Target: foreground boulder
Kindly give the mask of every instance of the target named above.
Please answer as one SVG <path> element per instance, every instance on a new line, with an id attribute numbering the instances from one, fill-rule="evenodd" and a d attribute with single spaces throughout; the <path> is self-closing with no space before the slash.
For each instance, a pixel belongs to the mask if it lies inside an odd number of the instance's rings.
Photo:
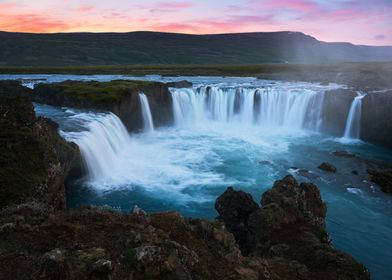
<path id="1" fill-rule="evenodd" d="M 392 193 L 392 169 L 384 170 L 378 170 L 368 169 L 367 171 L 370 176 L 372 182 L 373 182 L 380 186 L 382 191 L 386 193 Z"/>
<path id="2" fill-rule="evenodd" d="M 337 169 L 336 167 L 329 163 L 324 162 L 322 163 L 318 166 L 318 168 L 327 172 L 334 173 L 336 173 Z"/>
<path id="3" fill-rule="evenodd" d="M 224 221 L 228 230 L 234 235 L 241 248 L 243 252 L 249 252 L 250 248 L 247 247 L 246 239 L 247 237 L 248 219 L 249 215 L 255 211 L 259 208 L 258 204 L 254 202 L 251 195 L 242 191 L 236 191 L 231 187 L 230 187 L 216 200 L 215 207 L 220 215 L 217 219 Z"/>
<path id="4" fill-rule="evenodd" d="M 270 265 L 279 265 L 281 274 L 274 279 L 370 279 L 369 273 L 363 265 L 357 262 L 349 255 L 338 251 L 333 248 L 328 234 L 325 229 L 326 207 L 322 201 L 318 188 L 314 184 L 308 183 L 298 184 L 294 177 L 288 176 L 281 180 L 276 181 L 272 189 L 264 193 L 261 200 L 262 207 L 257 209 L 241 222 L 246 225 L 240 238 L 236 238 L 242 248 L 247 248 L 246 255 L 266 259 Z M 226 213 L 231 209 L 235 212 L 238 207 L 236 203 L 230 204 L 230 201 L 236 201 L 233 196 L 243 197 L 244 193 L 231 190 L 217 199 L 226 205 Z M 226 222 L 224 213 L 217 207 L 220 218 L 227 224 L 229 231 L 231 227 L 231 218 Z M 284 271 L 289 273 L 285 276 Z M 253 205 L 253 201 L 248 204 Z"/>
<path id="5" fill-rule="evenodd" d="M 12 81 L 0 81 L 0 88 L 0 202 L 0 209 L 10 204 L 16 204 L 34 200 L 50 204 L 54 207 L 65 208 L 64 179 L 72 169 L 80 165 L 80 159 L 78 147 L 74 144 L 68 143 L 58 134 L 58 125 L 46 118 L 37 118 L 29 96 L 29 90 Z"/>

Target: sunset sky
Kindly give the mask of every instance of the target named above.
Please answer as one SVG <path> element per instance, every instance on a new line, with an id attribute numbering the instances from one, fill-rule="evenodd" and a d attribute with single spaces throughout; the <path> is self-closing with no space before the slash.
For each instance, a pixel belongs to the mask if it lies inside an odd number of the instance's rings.
<path id="1" fill-rule="evenodd" d="M 95 32 L 113 31 L 120 32 L 143 30 L 200 34 L 213 33 L 248 32 L 278 31 L 282 30 L 299 31 L 306 33 L 324 41 L 346 41 L 358 44 L 381 45 L 392 45 L 392 0 L 275 0 L 181 0 L 177 1 L 157 0 L 44 0 L 0 0 L 0 30 L 7 31 L 34 32 L 38 33 L 90 31 Z"/>

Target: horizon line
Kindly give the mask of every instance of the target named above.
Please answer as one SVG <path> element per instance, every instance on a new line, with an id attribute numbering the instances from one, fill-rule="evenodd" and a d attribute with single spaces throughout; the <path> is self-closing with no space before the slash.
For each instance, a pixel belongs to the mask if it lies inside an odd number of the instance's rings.
<path id="1" fill-rule="evenodd" d="M 0 30 L 0 33 L 28 34 L 33 35 L 45 35 L 68 34 L 119 34 L 142 33 L 150 33 L 173 34 L 177 35 L 200 36 L 221 36 L 225 35 L 248 34 L 275 33 L 295 33 L 302 34 L 306 36 L 310 37 L 320 42 L 335 44 L 350 44 L 354 46 L 377 47 L 392 47 L 392 45 L 375 45 L 357 44 L 347 41 L 323 41 L 312 35 L 299 31 L 282 30 L 278 31 L 260 31 L 238 32 L 216 33 L 195 33 L 173 32 L 164 31 L 146 30 L 122 31 L 86 31 L 64 32 L 34 32 L 14 31 Z"/>

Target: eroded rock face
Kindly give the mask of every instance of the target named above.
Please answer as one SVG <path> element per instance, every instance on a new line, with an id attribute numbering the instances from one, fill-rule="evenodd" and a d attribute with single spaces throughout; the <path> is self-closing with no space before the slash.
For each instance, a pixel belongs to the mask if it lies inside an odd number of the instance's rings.
<path id="1" fill-rule="evenodd" d="M 363 140 L 383 145 L 392 148 L 392 91 L 387 92 L 368 93 L 363 99 L 362 104 L 361 138 Z"/>
<path id="2" fill-rule="evenodd" d="M 15 203 L 20 203 L 34 200 L 47 203 L 55 207 L 65 208 L 64 179 L 72 169 L 76 168 L 80 163 L 79 151 L 77 146 L 68 143 L 57 133 L 58 125 L 47 119 L 36 117 L 33 106 L 29 97 L 29 90 L 12 81 L 1 81 L 0 86 L 0 167 L 0 208 Z"/>
<path id="3" fill-rule="evenodd" d="M 289 176 L 275 182 L 273 188 L 264 193 L 261 200 L 261 208 L 255 210 L 248 217 L 246 222 L 247 226 L 243 231 L 247 231 L 247 239 L 236 240 L 240 242 L 247 242 L 240 247 L 250 248 L 249 255 L 255 257 L 262 258 L 270 270 L 263 279 L 370 279 L 369 274 L 364 266 L 358 263 L 350 256 L 332 248 L 330 239 L 325 229 L 326 205 L 322 202 L 319 190 L 314 184 L 308 183 L 298 184 L 294 177 Z M 231 206 L 227 199 L 226 208 L 238 208 L 235 204 Z M 267 278 L 274 274 L 274 278 Z M 224 195 L 219 198 L 224 200 Z"/>
<path id="4" fill-rule="evenodd" d="M 231 233 L 233 233 L 236 239 L 240 245 L 243 252 L 247 252 L 251 249 L 247 247 L 247 241 L 246 243 L 247 235 L 248 219 L 249 215 L 255 211 L 259 208 L 258 204 L 254 202 L 251 195 L 242 191 L 236 191 L 231 187 L 230 187 L 216 200 L 215 207 L 219 214 L 218 219 L 224 221 L 226 226 Z"/>
<path id="5" fill-rule="evenodd" d="M 337 89 L 335 90 L 327 91 L 324 96 L 323 107 L 321 116 L 323 121 L 322 122 L 322 131 L 324 132 L 338 137 L 343 136 L 346 124 L 346 122 L 352 102 L 357 95 L 356 91 L 348 89 Z"/>
<path id="6" fill-rule="evenodd" d="M 72 81 L 66 81 L 61 83 L 45 84 L 40 84 L 36 86 L 32 93 L 32 97 L 33 101 L 41 103 L 64 107 L 69 107 L 110 111 L 117 115 L 122 121 L 129 131 L 137 131 L 143 128 L 143 122 L 139 94 L 141 91 L 147 96 L 155 126 L 171 125 L 173 121 L 172 100 L 169 87 L 191 87 L 191 83 L 184 81 L 168 83 L 135 81 L 119 81 L 101 82 L 92 81 L 88 82 Z"/>

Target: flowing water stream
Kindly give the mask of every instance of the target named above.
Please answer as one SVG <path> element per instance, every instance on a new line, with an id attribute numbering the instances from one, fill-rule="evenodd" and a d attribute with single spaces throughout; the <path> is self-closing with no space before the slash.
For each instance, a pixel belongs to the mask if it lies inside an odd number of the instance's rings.
<path id="1" fill-rule="evenodd" d="M 344 134 L 343 139 L 348 140 L 356 140 L 360 139 L 361 114 L 362 108 L 362 99 L 367 95 L 358 91 L 358 94 L 354 99 L 350 108 L 349 113 L 347 120 Z"/>

